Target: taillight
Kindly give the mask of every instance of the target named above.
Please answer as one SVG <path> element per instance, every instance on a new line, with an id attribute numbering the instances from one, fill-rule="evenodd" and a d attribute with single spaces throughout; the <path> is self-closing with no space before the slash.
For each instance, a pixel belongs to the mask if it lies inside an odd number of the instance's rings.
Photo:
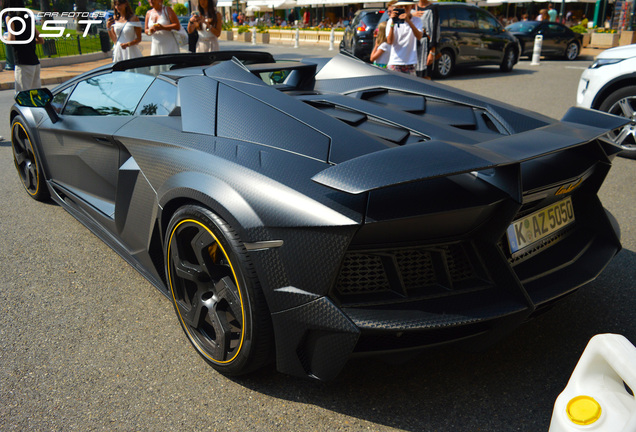
<path id="1" fill-rule="evenodd" d="M 367 25 L 366 27 L 365 23 L 361 23 L 361 25 L 357 27 L 356 31 L 357 30 L 359 32 L 363 32 L 367 30 Z"/>

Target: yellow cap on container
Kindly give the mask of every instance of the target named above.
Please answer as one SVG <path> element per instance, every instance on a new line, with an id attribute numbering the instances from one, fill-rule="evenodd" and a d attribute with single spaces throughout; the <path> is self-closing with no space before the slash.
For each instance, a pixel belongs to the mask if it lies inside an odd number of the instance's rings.
<path id="1" fill-rule="evenodd" d="M 572 422 L 578 425 L 590 425 L 597 421 L 601 415 L 601 406 L 595 399 L 589 396 L 577 396 L 568 402 L 566 410 L 568 416 Z"/>

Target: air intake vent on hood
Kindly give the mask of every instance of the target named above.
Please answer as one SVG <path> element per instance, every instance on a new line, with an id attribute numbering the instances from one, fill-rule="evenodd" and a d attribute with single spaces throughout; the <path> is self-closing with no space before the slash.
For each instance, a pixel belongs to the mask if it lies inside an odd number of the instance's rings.
<path id="1" fill-rule="evenodd" d="M 378 89 L 361 92 L 360 97 L 361 99 L 366 100 L 391 107 L 404 111 L 414 113 L 418 113 L 423 114 L 426 110 L 426 105 L 427 101 L 424 96 L 397 91 L 382 89 Z"/>
<path id="2" fill-rule="evenodd" d="M 382 89 L 373 89 L 358 92 L 348 95 L 382 105 L 392 109 L 396 109 L 413 114 L 422 116 L 428 119 L 460 129 L 474 131 L 507 135 L 505 130 L 488 112 L 483 109 L 440 99 L 396 90 Z"/>
<path id="3" fill-rule="evenodd" d="M 400 145 L 410 144 L 428 140 L 428 138 L 403 127 L 398 126 L 389 123 L 382 119 L 374 117 L 349 109 L 341 107 L 329 102 L 321 101 L 304 101 L 324 113 L 349 125 L 368 135 Z"/>

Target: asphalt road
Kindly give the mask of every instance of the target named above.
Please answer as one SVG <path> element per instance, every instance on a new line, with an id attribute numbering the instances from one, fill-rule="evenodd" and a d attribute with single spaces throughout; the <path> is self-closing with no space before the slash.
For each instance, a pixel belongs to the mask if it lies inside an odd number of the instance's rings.
<path id="1" fill-rule="evenodd" d="M 624 248 L 598 279 L 486 352 L 467 352 L 451 347 L 430 351 L 399 365 L 375 360 L 352 360 L 335 382 L 321 383 L 292 378 L 270 369 L 242 379 L 226 379 L 207 366 L 185 339 L 168 300 L 104 244 L 57 205 L 36 203 L 25 194 L 13 167 L 10 143 L 0 142 L 0 405 L 0 431 L 44 430 L 261 431 L 279 430 L 296 431 L 547 431 L 553 405 L 591 335 L 607 332 L 621 333 L 636 343 L 634 312 L 636 308 L 636 218 L 634 214 L 636 162 L 618 158 L 601 192 L 602 203 L 616 215 L 622 227 Z M 466 89 L 560 118 L 573 103 L 577 81 L 587 62 L 545 62 L 534 68 L 526 60 L 511 74 L 500 74 L 497 68 L 480 68 L 447 80 L 444 84 Z M 13 92 L 0 91 L 0 135 L 9 136 L 8 112 Z M 273 51 L 284 50 L 289 58 L 299 54 L 291 48 L 275 47 Z"/>

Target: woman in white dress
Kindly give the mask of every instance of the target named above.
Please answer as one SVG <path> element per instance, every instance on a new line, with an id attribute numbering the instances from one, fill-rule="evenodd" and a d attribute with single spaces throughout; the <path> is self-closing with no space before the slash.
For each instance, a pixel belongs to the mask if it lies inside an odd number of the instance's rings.
<path id="1" fill-rule="evenodd" d="M 147 12 L 145 22 L 145 33 L 152 37 L 151 51 L 150 55 L 179 53 L 180 51 L 176 40 L 172 33 L 172 29 L 178 31 L 181 27 L 175 12 L 168 6 L 163 6 L 162 0 L 151 0 L 150 2 L 153 8 Z"/>
<path id="2" fill-rule="evenodd" d="M 138 45 L 141 41 L 141 23 L 137 17 L 133 12 L 130 5 L 127 0 L 115 0 L 114 5 L 115 12 L 114 17 L 109 19 L 107 23 L 108 33 L 115 45 L 113 51 L 113 62 L 140 57 L 143 56 Z"/>
<path id="3" fill-rule="evenodd" d="M 197 31 L 199 37 L 196 48 L 196 52 L 204 52 L 219 51 L 219 46 L 218 37 L 220 36 L 222 27 L 222 16 L 217 10 L 215 4 L 215 0 L 199 0 L 198 11 L 194 11 L 191 18 L 188 23 L 187 31 L 190 33 Z"/>

